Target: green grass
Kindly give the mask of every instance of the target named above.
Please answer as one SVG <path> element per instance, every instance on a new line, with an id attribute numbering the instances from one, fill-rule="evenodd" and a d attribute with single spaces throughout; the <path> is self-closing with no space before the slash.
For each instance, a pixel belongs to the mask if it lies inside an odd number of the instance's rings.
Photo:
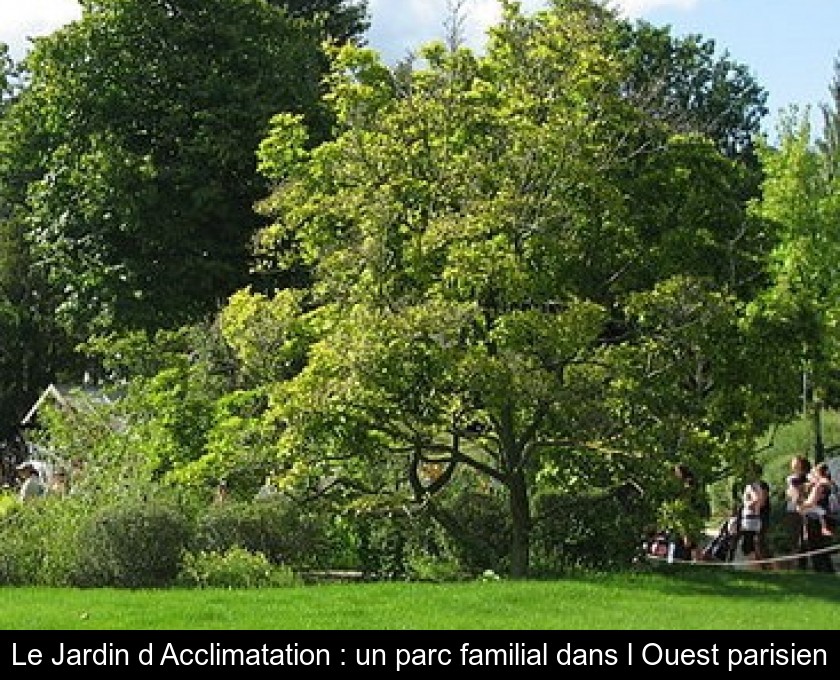
<path id="1" fill-rule="evenodd" d="M 806 572 L 749 572 L 729 567 L 663 566 L 659 569 L 629 574 L 578 576 L 556 581 L 505 581 L 450 584 L 400 583 L 329 584 L 291 588 L 240 590 L 143 590 L 15 588 L 0 588 L 0 628 L 11 630 L 624 630 L 697 630 L 768 629 L 830 630 L 840 628 L 840 577 Z"/>

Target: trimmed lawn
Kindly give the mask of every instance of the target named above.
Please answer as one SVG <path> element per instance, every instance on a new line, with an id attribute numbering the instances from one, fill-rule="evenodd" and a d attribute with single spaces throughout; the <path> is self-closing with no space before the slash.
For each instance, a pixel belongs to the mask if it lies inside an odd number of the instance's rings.
<path id="1" fill-rule="evenodd" d="M 671 567 L 649 572 L 615 575 L 580 575 L 554 581 L 498 581 L 445 584 L 421 583 L 373 583 L 329 584 L 272 589 L 236 590 L 145 590 L 18 588 L 0 588 L 0 628 L 11 630 L 593 630 L 794 630 L 840 629 L 840 577 L 809 572 L 750 572 L 726 568 Z"/>

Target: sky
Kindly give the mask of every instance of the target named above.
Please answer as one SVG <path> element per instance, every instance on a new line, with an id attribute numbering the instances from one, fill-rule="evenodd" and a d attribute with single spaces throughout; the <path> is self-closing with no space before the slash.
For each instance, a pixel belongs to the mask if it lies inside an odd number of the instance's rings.
<path id="1" fill-rule="evenodd" d="M 836 0 L 612 0 L 612 6 L 626 17 L 645 20 L 657 26 L 670 26 L 676 36 L 695 34 L 714 41 L 719 54 L 728 53 L 730 59 L 746 66 L 759 84 L 767 90 L 770 114 L 765 122 L 765 132 L 773 137 L 780 112 L 796 107 L 801 111 L 810 110 L 815 133 L 819 132 L 818 106 L 829 100 L 829 86 L 835 76 L 834 65 L 840 54 L 840 2 Z M 387 62 L 393 63 L 424 43 L 444 36 L 446 20 L 454 0 L 367 0 L 372 26 L 367 36 L 369 46 L 378 50 Z M 24 55 L 29 45 L 28 38 L 48 33 L 81 15 L 77 0 L 0 0 L 0 41 L 8 44 L 15 59 Z M 460 0 L 464 22 L 462 28 L 468 44 L 480 50 L 487 28 L 499 20 L 499 8 L 496 0 Z M 546 6 L 546 0 L 520 0 L 523 10 L 530 13 Z"/>

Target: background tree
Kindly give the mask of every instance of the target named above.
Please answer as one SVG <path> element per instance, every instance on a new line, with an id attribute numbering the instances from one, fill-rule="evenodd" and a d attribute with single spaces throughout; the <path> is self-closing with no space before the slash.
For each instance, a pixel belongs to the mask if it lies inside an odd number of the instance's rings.
<path id="1" fill-rule="evenodd" d="M 726 281 L 741 298 L 748 301 L 766 282 L 758 273 L 772 243 L 768 235 L 762 238 L 760 230 L 745 228 L 745 203 L 759 194 L 761 171 L 754 148 L 761 133 L 760 124 L 767 111 L 767 93 L 744 65 L 733 60 L 727 51 L 719 52 L 714 41 L 695 34 L 675 37 L 669 27 L 656 27 L 645 21 L 621 23 L 620 50 L 629 67 L 622 88 L 623 94 L 640 112 L 635 128 L 627 132 L 635 137 L 639 151 L 622 181 L 636 198 L 632 215 L 651 247 L 645 258 L 651 271 L 685 266 L 686 230 L 700 230 L 708 236 L 700 246 L 694 239 L 696 258 L 691 266 L 695 274 Z"/>
<path id="2" fill-rule="evenodd" d="M 23 136 L 10 142 L 21 146 L 36 143 L 46 151 L 15 198 L 32 248 L 33 265 L 64 295 L 57 313 L 82 338 L 98 329 L 170 327 L 199 318 L 248 280 L 250 238 L 260 222 L 252 204 L 266 189 L 255 171 L 254 151 L 271 115 L 281 109 L 304 113 L 313 127 L 322 130 L 317 103 L 322 72 L 314 27 L 258 0 L 195 2 L 113 2 L 106 0 L 85 4 L 82 19 L 38 41 L 26 60 L 31 76 L 22 106 L 10 112 Z"/>
<path id="3" fill-rule="evenodd" d="M 834 65 L 834 77 L 829 86 L 830 99 L 828 103 L 821 104 L 820 109 L 822 114 L 823 126 L 821 135 L 817 142 L 817 146 L 828 162 L 828 169 L 830 180 L 840 176 L 840 59 L 836 59 Z"/>
<path id="4" fill-rule="evenodd" d="M 804 413 L 814 421 L 814 456 L 819 462 L 825 453 L 821 437 L 820 413 L 832 391 L 831 368 L 837 365 L 838 281 L 836 269 L 840 239 L 840 187 L 832 169 L 834 159 L 814 145 L 807 111 L 792 109 L 782 119 L 779 130 L 780 142 L 777 148 L 766 145 L 759 149 L 766 177 L 762 187 L 762 197 L 753 204 L 753 213 L 768 224 L 768 232 L 775 234 L 777 239 L 770 261 L 771 283 L 756 302 L 755 309 L 760 309 L 770 320 L 787 328 L 786 335 L 797 343 L 790 354 L 779 353 L 776 362 L 798 361 L 802 379 L 793 385 L 800 385 Z"/>
<path id="5" fill-rule="evenodd" d="M 715 41 L 696 34 L 674 37 L 670 27 L 657 27 L 645 21 L 626 22 L 623 27 L 622 47 L 631 64 L 631 69 L 625 84 L 625 93 L 653 119 L 665 122 L 673 132 L 696 133 L 708 138 L 729 158 L 739 159 L 755 167 L 754 146 L 761 133 L 761 122 L 766 113 L 767 94 L 744 64 L 734 61 L 728 51 L 718 52 Z"/>
<path id="6" fill-rule="evenodd" d="M 12 428 L 40 389 L 52 380 L 81 380 L 81 368 L 98 368 L 74 352 L 93 332 L 109 338 L 137 327 L 148 331 L 198 320 L 214 310 L 227 295 L 250 281 L 250 238 L 263 220 L 253 211 L 253 201 L 266 193 L 266 181 L 255 172 L 255 149 L 273 112 L 289 109 L 304 113 L 315 140 L 328 135 L 331 124 L 319 100 L 326 63 L 319 43 L 325 31 L 338 33 L 340 41 L 361 40 L 366 26 L 364 5 L 339 2 L 293 3 L 272 7 L 260 0 L 196 2 L 118 2 L 103 0 L 83 3 L 83 18 L 38 41 L 26 60 L 26 89 L 21 94 L 19 77 L 3 50 L 3 106 L 12 105 L 12 95 L 22 94 L 0 124 L 0 300 L 3 329 L 3 431 Z"/>
<path id="7" fill-rule="evenodd" d="M 8 46 L 4 43 L 0 42 L 0 115 L 11 100 L 15 91 L 16 67 L 8 51 Z"/>
<path id="8" fill-rule="evenodd" d="M 57 303 L 43 277 L 35 270 L 26 238 L 21 198 L 29 181 L 37 176 L 37 161 L 46 151 L 44 140 L 28 134 L 23 122 L 29 104 L 18 100 L 22 85 L 19 69 L 8 57 L 8 53 L 3 49 L 3 80 L 0 112 L 0 443 L 4 442 L 16 450 L 16 455 L 24 455 L 19 449 L 18 429 L 21 418 L 43 388 L 51 381 L 61 379 L 64 370 L 80 373 L 80 366 L 54 316 Z"/>
<path id="9" fill-rule="evenodd" d="M 366 42 L 365 36 L 370 26 L 368 11 L 368 3 L 364 0 L 359 1 L 351 0 L 269 0 L 269 4 L 283 8 L 292 16 L 316 21 L 322 28 L 325 38 L 339 45 L 351 43 L 362 45 Z"/>

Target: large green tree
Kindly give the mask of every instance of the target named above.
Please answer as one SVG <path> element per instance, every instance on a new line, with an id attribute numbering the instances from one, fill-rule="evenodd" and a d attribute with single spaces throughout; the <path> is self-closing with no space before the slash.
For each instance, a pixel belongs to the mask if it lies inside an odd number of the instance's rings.
<path id="1" fill-rule="evenodd" d="M 58 313 L 82 338 L 99 328 L 162 328 L 195 319 L 214 309 L 222 299 L 249 280 L 249 241 L 260 222 L 252 203 L 265 192 L 265 183 L 256 173 L 254 152 L 272 114 L 284 109 L 304 114 L 318 138 L 327 128 L 319 107 L 321 64 L 318 32 L 307 21 L 293 18 L 262 0 L 159 1 L 147 2 L 101 0 L 84 3 L 83 18 L 38 41 L 26 59 L 30 82 L 19 104 L 9 112 L 6 145 L 16 146 L 19 158 L 27 148 L 39 148 L 26 181 L 11 198 L 24 225 L 35 266 L 63 296 Z"/>
<path id="2" fill-rule="evenodd" d="M 35 399 L 39 390 L 56 377 L 55 367 L 59 365 L 72 366 L 72 359 L 62 332 L 56 328 L 53 312 L 55 302 L 43 280 L 33 269 L 21 214 L 21 197 L 29 180 L 37 176 L 35 165 L 46 149 L 28 136 L 18 114 L 9 113 L 12 106 L 25 107 L 17 101 L 22 86 L 19 68 L 10 57 L 5 45 L 0 45 L 0 161 L 0 295 L 0 442 L 16 443 L 19 420 Z"/>
<path id="3" fill-rule="evenodd" d="M 533 490 L 540 479 L 566 489 L 584 474 L 565 462 L 580 453 L 608 461 L 615 483 L 637 478 L 650 491 L 674 461 L 686 459 L 708 473 L 750 453 L 753 437 L 765 427 L 772 408 L 760 384 L 766 372 L 753 355 L 730 286 L 730 268 L 704 262 L 709 254 L 747 265 L 753 237 L 738 198 L 738 167 L 702 135 L 665 136 L 665 147 L 639 148 L 636 130 L 647 113 L 625 95 L 628 73 L 619 21 L 599 3 L 557 0 L 545 11 L 526 18 L 514 3 L 504 3 L 504 20 L 491 33 L 485 57 L 435 44 L 421 51 L 422 62 L 395 75 L 370 51 L 346 47 L 337 57 L 331 99 L 341 128 L 337 140 L 309 149 L 303 122 L 291 115 L 279 115 L 261 149 L 261 168 L 278 186 L 262 207 L 276 219 L 260 236 L 262 255 L 288 267 L 294 253 L 314 271 L 315 284 L 302 301 L 311 310 L 304 324 L 315 336 L 304 368 L 291 379 L 276 380 L 269 419 L 282 433 L 277 450 L 287 483 L 327 479 L 354 495 L 412 497 L 434 507 L 434 496 L 463 470 L 487 479 L 507 498 L 512 523 L 511 574 L 523 577 L 528 571 Z M 632 219 L 634 207 L 643 190 L 651 219 Z M 647 155 L 643 180 L 628 180 L 641 152 Z"/>
<path id="4" fill-rule="evenodd" d="M 51 380 L 79 381 L 84 364 L 73 348 L 94 333 L 111 335 L 136 328 L 148 331 L 195 320 L 216 309 L 228 294 L 250 281 L 250 238 L 264 220 L 252 210 L 254 201 L 266 192 L 267 183 L 255 170 L 255 150 L 271 115 L 283 109 L 303 113 L 316 141 L 330 134 L 331 120 L 319 99 L 327 64 L 320 42 L 329 35 L 338 42 L 361 42 L 367 26 L 364 3 L 239 0 L 153 2 L 83 1 L 83 18 L 34 43 L 21 80 L 5 49 L 1 54 L 4 116 L 0 128 L 0 283 L 1 366 L 0 431 L 10 432 L 39 390 Z"/>

